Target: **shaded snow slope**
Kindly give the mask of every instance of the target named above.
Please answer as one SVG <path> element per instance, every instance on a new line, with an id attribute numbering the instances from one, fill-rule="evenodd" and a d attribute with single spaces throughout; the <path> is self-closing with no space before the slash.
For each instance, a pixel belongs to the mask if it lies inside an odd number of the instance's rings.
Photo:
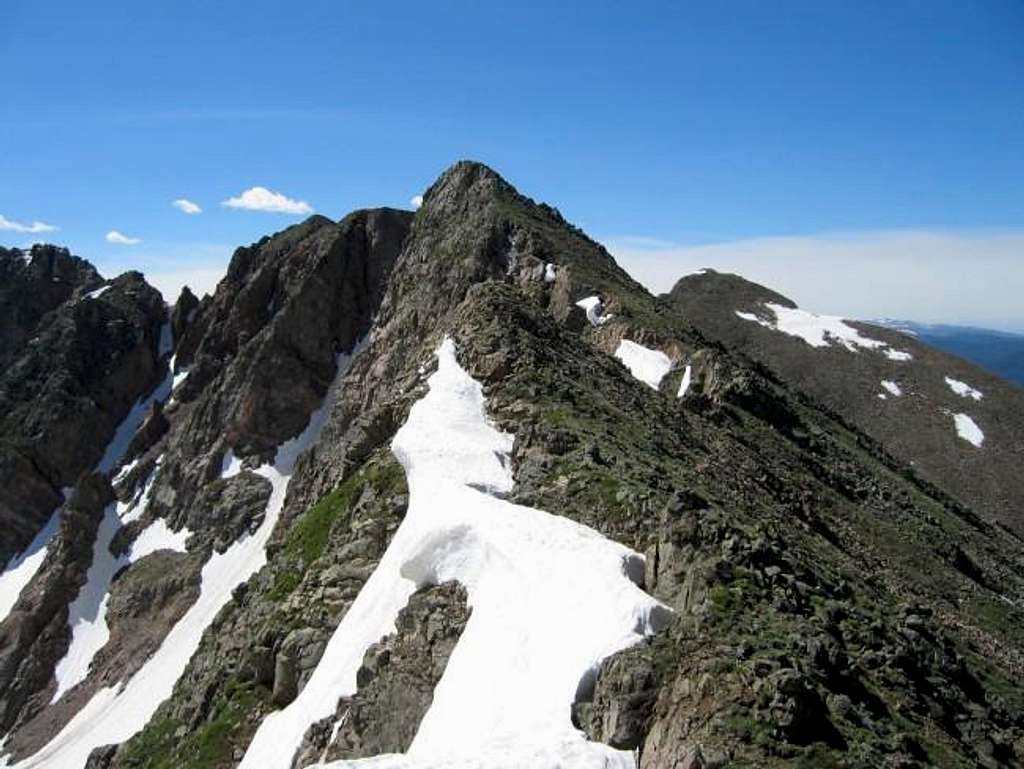
<path id="1" fill-rule="evenodd" d="M 107 447 L 103 456 L 97 464 L 95 470 L 102 473 L 107 474 L 119 466 L 135 434 L 148 415 L 154 401 L 166 402 L 171 392 L 174 375 L 169 365 L 166 375 L 156 388 L 150 394 L 138 399 L 116 430 L 114 435 Z"/>
<path id="2" fill-rule="evenodd" d="M 68 610 L 68 624 L 73 635 L 65 656 L 56 664 L 55 673 L 57 688 L 50 702 L 56 702 L 69 690 L 87 677 L 92 660 L 110 638 L 106 617 L 110 586 L 115 574 L 134 559 L 127 555 L 116 557 L 110 551 L 111 542 L 123 525 L 138 518 L 148 505 L 155 470 L 139 495 L 130 503 L 113 502 L 106 507 L 94 541 L 92 561 L 86 575 L 86 581 Z"/>
<path id="3" fill-rule="evenodd" d="M 669 614 L 627 577 L 642 571 L 642 556 L 569 519 L 505 501 L 486 492 L 509 492 L 513 484 L 508 460 L 514 437 L 497 431 L 486 420 L 482 387 L 457 364 L 454 342 L 446 338 L 437 351 L 438 369 L 429 379 L 429 393 L 412 407 L 407 421 L 394 437 L 391 448 L 406 470 L 410 494 L 408 511 L 383 558 L 340 623 L 307 685 L 287 708 L 269 715 L 258 729 L 241 765 L 245 769 L 287 769 L 309 725 L 334 713 L 338 699 L 356 692 L 356 675 L 368 646 L 395 630 L 396 617 L 416 588 L 455 579 L 466 587 L 472 614 L 435 691 L 432 703 L 407 754 L 378 757 L 351 763 L 369 766 L 437 766 L 633 767 L 633 754 L 588 741 L 570 723 L 570 707 L 581 679 L 606 657 L 662 627 Z"/>
<path id="4" fill-rule="evenodd" d="M 614 354 L 630 371 L 635 378 L 658 391 L 661 381 L 671 368 L 671 361 L 666 354 L 658 350 L 648 348 L 629 340 L 622 339 Z"/>
<path id="5" fill-rule="evenodd" d="M 38 532 L 33 540 L 24 551 L 11 558 L 0 575 L 0 623 L 10 614 L 22 591 L 30 582 L 44 561 L 50 543 L 59 528 L 62 508 L 59 507 L 51 516 L 46 525 Z M 65 498 L 67 498 L 69 490 L 65 490 Z"/>
<path id="6" fill-rule="evenodd" d="M 302 433 L 279 447 L 273 464 L 261 466 L 253 471 L 270 481 L 272 488 L 263 522 L 253 534 L 245 534 L 223 553 L 214 552 L 202 569 L 199 598 L 175 625 L 145 665 L 126 683 L 100 689 L 73 719 L 50 742 L 34 755 L 15 765 L 15 769 L 43 768 L 52 769 L 82 769 L 91 751 L 97 747 L 125 741 L 145 726 L 159 705 L 171 695 L 173 687 L 199 645 L 203 633 L 240 583 L 244 583 L 266 563 L 265 548 L 281 511 L 295 460 L 300 453 L 317 441 L 335 398 L 340 381 L 351 360 L 350 356 L 339 356 L 338 372 L 324 402 L 310 417 L 309 423 Z"/>
<path id="7" fill-rule="evenodd" d="M 774 321 L 766 320 L 752 313 L 736 311 L 736 315 L 744 320 L 758 323 L 763 326 L 801 339 L 812 347 L 827 347 L 831 345 L 841 345 L 853 353 L 861 349 L 875 350 L 883 353 L 892 360 L 901 361 L 910 360 L 912 356 L 908 353 L 892 349 L 887 343 L 864 336 L 855 328 L 849 325 L 841 317 L 821 315 L 771 302 L 767 302 L 763 304 L 775 317 Z"/>

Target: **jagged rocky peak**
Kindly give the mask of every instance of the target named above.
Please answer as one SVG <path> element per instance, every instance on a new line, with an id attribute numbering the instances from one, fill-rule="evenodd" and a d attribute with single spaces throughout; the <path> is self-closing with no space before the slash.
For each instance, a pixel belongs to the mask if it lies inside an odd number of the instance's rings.
<path id="1" fill-rule="evenodd" d="M 200 303 L 176 350 L 176 365 L 190 370 L 178 398 L 183 402 L 193 401 L 210 385 L 217 395 L 200 407 L 204 429 L 227 433 L 229 444 L 243 454 L 264 452 L 301 431 L 312 409 L 320 402 L 336 370 L 336 356 L 350 351 L 366 333 L 383 295 L 388 277 L 408 232 L 412 213 L 390 209 L 357 211 L 336 223 L 318 215 L 234 253 L 227 274 L 212 297 Z"/>
<path id="2" fill-rule="evenodd" d="M 199 309 L 200 301 L 186 284 L 182 289 L 172 308 L 170 317 L 172 336 L 175 347 L 179 344 L 187 327 L 192 323 Z"/>
<path id="3" fill-rule="evenodd" d="M 47 314 L 68 300 L 78 291 L 89 291 L 102 284 L 103 279 L 88 261 L 72 255 L 67 249 L 49 245 L 36 245 L 28 250 L 0 248 L 0 315 L 3 319 L 0 329 L 0 368 L 6 367 L 19 349 L 33 334 L 37 326 Z"/>

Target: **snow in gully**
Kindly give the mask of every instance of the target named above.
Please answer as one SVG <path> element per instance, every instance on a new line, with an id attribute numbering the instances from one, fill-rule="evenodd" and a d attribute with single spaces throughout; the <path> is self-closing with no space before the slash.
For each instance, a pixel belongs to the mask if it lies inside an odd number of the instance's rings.
<path id="1" fill-rule="evenodd" d="M 278 447 L 274 462 L 252 470 L 271 482 L 272 489 L 263 521 L 255 532 L 245 534 L 223 553 L 213 553 L 202 569 L 200 595 L 165 638 L 159 648 L 135 675 L 126 682 L 100 689 L 67 725 L 40 751 L 16 765 L 14 769 L 41 767 L 48 769 L 83 769 L 91 751 L 97 747 L 125 741 L 145 726 L 159 705 L 171 695 L 173 688 L 199 645 L 203 633 L 230 598 L 233 590 L 253 576 L 266 562 L 265 548 L 280 514 L 295 461 L 299 454 L 317 441 L 351 357 L 341 354 L 335 379 L 321 407 L 311 415 L 306 428 L 301 434 Z M 157 528 L 149 537 L 138 542 L 136 554 L 163 543 L 172 546 L 181 540 L 179 535 Z"/>
<path id="2" fill-rule="evenodd" d="M 482 387 L 457 363 L 455 343 L 446 337 L 437 351 L 438 369 L 428 380 L 429 392 L 415 405 L 390 446 L 405 470 L 411 495 L 407 513 L 382 559 L 337 628 L 308 684 L 290 705 L 264 719 L 241 764 L 244 769 L 287 769 L 310 724 L 334 714 L 337 701 L 356 692 L 356 674 L 368 646 L 395 630 L 395 618 L 417 588 L 456 579 L 467 588 L 472 613 L 435 690 L 433 700 L 407 753 L 332 764 L 383 767 L 633 767 L 633 755 L 587 739 L 570 724 L 570 708 L 580 684 L 605 658 L 666 626 L 671 614 L 630 580 L 643 572 L 642 556 L 567 518 L 508 502 L 497 496 L 513 489 L 509 458 L 513 437 L 498 431 L 487 421 Z"/>

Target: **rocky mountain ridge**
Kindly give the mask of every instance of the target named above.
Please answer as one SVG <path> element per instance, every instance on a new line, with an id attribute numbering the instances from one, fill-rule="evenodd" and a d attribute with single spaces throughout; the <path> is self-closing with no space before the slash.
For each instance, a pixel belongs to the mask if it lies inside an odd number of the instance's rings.
<path id="1" fill-rule="evenodd" d="M 440 388 L 438 350 L 449 339 L 459 367 L 480 386 L 489 424 L 514 441 L 488 460 L 512 485 L 469 489 L 465 498 L 530 508 L 636 552 L 622 570 L 675 617 L 670 624 L 582 669 L 564 701 L 537 700 L 575 747 L 559 761 L 584 767 L 593 750 L 623 766 L 1018 766 L 1024 755 L 1023 541 L 906 463 L 898 451 L 850 418 L 708 332 L 671 297 L 653 298 L 555 209 L 525 198 L 486 166 L 465 162 L 454 165 L 427 192 L 416 214 L 385 209 L 356 212 L 336 223 L 319 216 L 237 252 L 214 297 L 183 296 L 169 314 L 159 314 L 173 338 L 151 375 L 168 383 L 115 466 L 81 480 L 44 560 L 0 626 L 0 702 L 5 754 L 13 766 L 169 767 L 274 766 L 302 766 L 399 753 L 392 765 L 433 765 L 416 737 L 429 719 L 486 707 L 442 696 L 446 671 L 487 620 L 479 583 L 419 582 L 390 630 L 355 649 L 350 681 L 331 687 L 337 642 L 410 516 L 411 484 L 390 446 L 415 404 Z M 300 738 L 265 753 L 259 733 L 292 718 Z M 108 597 L 94 617 L 75 616 L 72 598 L 99 586 Z M 63 658 L 93 650 L 80 679 L 59 681 Z M 89 569 L 107 553 L 118 560 L 104 585 Z M 106 521 L 114 533 L 106 550 L 88 552 Z M 320 698 L 321 718 L 306 713 L 310 691 Z M 461 445 L 457 431 L 437 445 Z"/>
<path id="2" fill-rule="evenodd" d="M 682 278 L 666 297 L 701 333 L 754 360 L 884 444 L 887 449 L 933 483 L 986 516 L 1024 533 L 1024 481 L 1017 470 L 1024 459 L 1024 390 L 964 360 L 931 347 L 914 337 L 879 325 L 819 316 L 800 310 L 791 300 L 743 278 L 709 271 Z"/>

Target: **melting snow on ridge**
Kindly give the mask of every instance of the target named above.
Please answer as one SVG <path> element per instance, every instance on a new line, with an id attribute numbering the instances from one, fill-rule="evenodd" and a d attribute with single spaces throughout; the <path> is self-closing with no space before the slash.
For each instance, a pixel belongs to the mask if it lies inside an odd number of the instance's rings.
<path id="1" fill-rule="evenodd" d="M 882 351 L 891 360 L 903 361 L 910 360 L 912 356 L 908 353 L 892 349 L 887 343 L 864 336 L 855 328 L 849 325 L 841 317 L 820 315 L 796 308 L 791 308 L 773 303 L 765 303 L 765 307 L 775 315 L 775 322 L 763 319 L 752 313 L 736 311 L 738 317 L 801 339 L 813 347 L 825 347 L 838 343 L 854 353 L 860 348 Z"/>
<path id="2" fill-rule="evenodd" d="M 341 379 L 352 358 L 339 355 L 338 372 L 321 407 L 311 415 L 309 423 L 302 433 L 279 447 L 273 464 L 259 467 L 253 471 L 271 481 L 272 489 L 263 521 L 254 534 L 245 534 L 223 553 L 213 553 L 202 569 L 200 596 L 163 640 L 159 648 L 127 683 L 101 689 L 45 747 L 12 768 L 82 769 L 91 751 L 96 747 L 125 741 L 145 726 L 159 705 L 171 695 L 173 687 L 198 647 L 202 635 L 238 585 L 246 581 L 266 563 L 265 547 L 280 513 L 295 460 L 300 453 L 316 441 L 330 411 Z"/>
<path id="3" fill-rule="evenodd" d="M 983 393 L 980 391 L 963 382 L 946 376 L 944 381 L 954 393 L 962 397 L 969 397 L 979 402 L 983 397 Z"/>
<path id="4" fill-rule="evenodd" d="M 610 320 L 612 316 L 604 314 L 604 306 L 602 301 L 599 296 L 589 296 L 574 303 L 579 307 L 585 311 L 588 320 L 592 326 L 600 326 Z"/>
<path id="5" fill-rule="evenodd" d="M 508 458 L 514 437 L 497 431 L 486 420 L 481 386 L 458 365 L 453 340 L 445 339 L 437 351 L 438 369 L 428 380 L 429 393 L 412 407 L 407 421 L 394 437 L 391 448 L 406 470 L 410 493 L 409 510 L 382 559 L 337 628 L 309 682 L 294 702 L 264 719 L 241 765 L 242 769 L 287 769 L 309 725 L 332 714 L 339 698 L 356 692 L 356 674 L 368 646 L 395 630 L 396 616 L 416 588 L 455 579 L 466 586 L 472 611 L 408 753 L 380 756 L 351 764 L 380 767 L 634 767 L 632 754 L 587 741 L 570 723 L 570 708 L 580 681 L 604 658 L 663 626 L 670 614 L 626 576 L 642 571 L 641 556 L 564 517 L 510 503 L 484 491 L 507 492 L 513 487 Z"/>
<path id="6" fill-rule="evenodd" d="M 648 348 L 629 340 L 622 339 L 614 354 L 630 371 L 635 378 L 658 391 L 661 381 L 671 368 L 671 362 L 667 355 L 659 350 Z"/>
<path id="7" fill-rule="evenodd" d="M 890 380 L 881 380 L 881 386 L 891 394 L 898 397 L 902 395 L 903 392 L 899 385 L 895 382 Z"/>
<path id="8" fill-rule="evenodd" d="M 681 398 L 684 397 L 688 390 L 691 383 L 692 373 L 692 366 L 688 363 L 685 368 L 678 392 L 677 398 Z"/>
<path id="9" fill-rule="evenodd" d="M 982 431 L 970 416 L 962 413 L 957 413 L 953 415 L 957 433 L 959 437 L 967 441 L 976 447 L 980 448 L 984 440 L 984 435 Z"/>

